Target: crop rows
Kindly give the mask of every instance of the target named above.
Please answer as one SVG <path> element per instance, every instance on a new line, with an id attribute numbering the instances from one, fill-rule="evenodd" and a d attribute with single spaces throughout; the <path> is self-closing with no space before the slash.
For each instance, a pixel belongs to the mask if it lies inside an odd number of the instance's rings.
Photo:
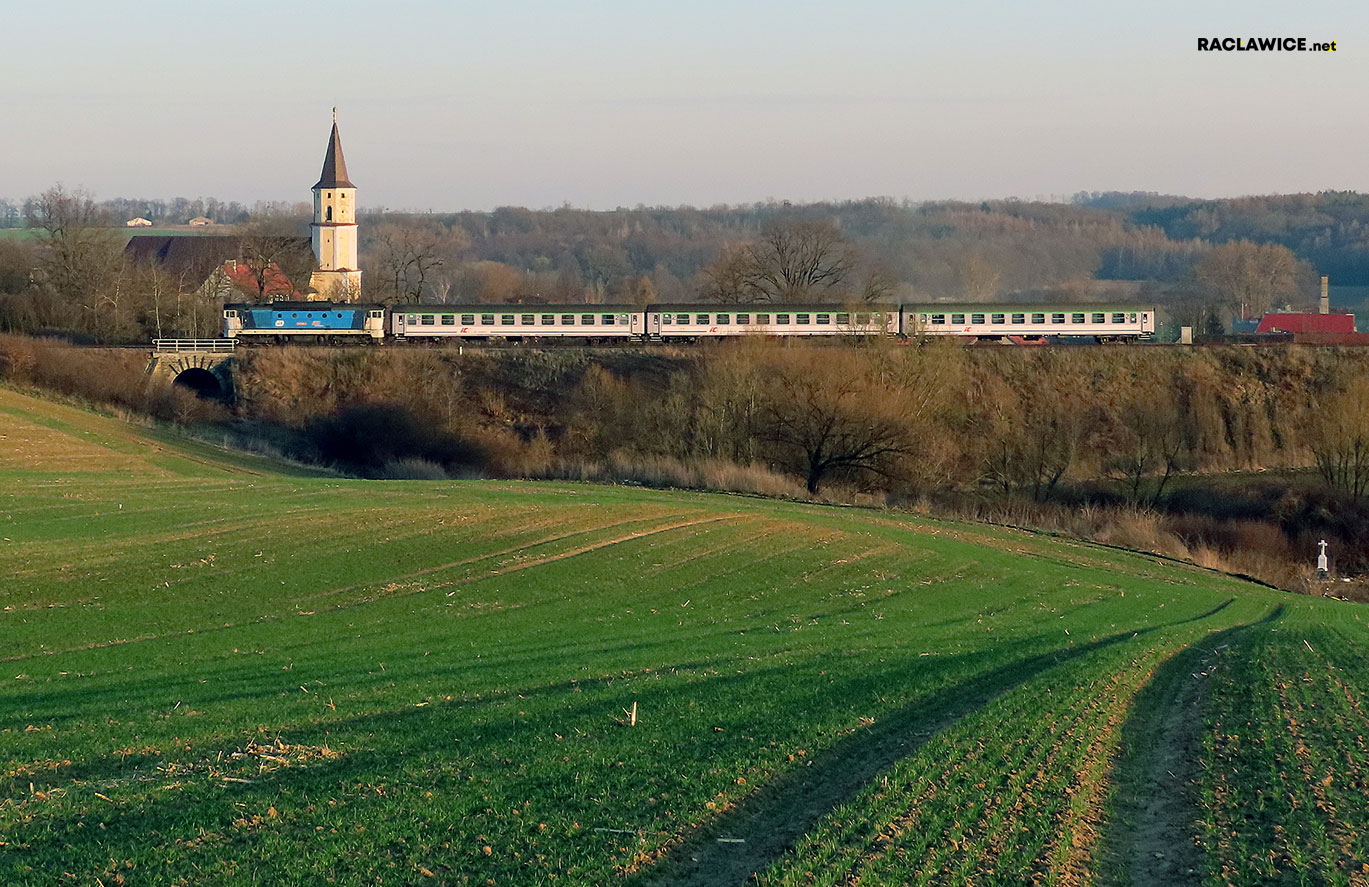
<path id="1" fill-rule="evenodd" d="M 1325 625 L 1300 613 L 1249 629 L 1222 660 L 1211 699 L 1202 762 L 1203 843 L 1208 855 L 1207 884 L 1222 885 L 1281 883 L 1369 885 L 1369 718 L 1368 633 L 1362 624 Z"/>
<path id="2" fill-rule="evenodd" d="M 1068 659 L 942 732 L 916 754 L 898 763 L 872 788 L 828 818 L 791 853 L 764 873 L 760 883 L 772 885 L 1085 883 L 1089 880 L 1110 767 L 1131 700 L 1157 667 L 1178 646 L 1202 634 L 1201 626 L 1142 635 L 1110 643 Z"/>

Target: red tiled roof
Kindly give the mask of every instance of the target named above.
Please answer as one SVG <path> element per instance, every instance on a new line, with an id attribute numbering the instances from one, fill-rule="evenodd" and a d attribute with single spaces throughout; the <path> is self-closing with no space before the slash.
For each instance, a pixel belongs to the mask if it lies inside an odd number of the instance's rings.
<path id="1" fill-rule="evenodd" d="M 1279 331 L 1298 333 L 1356 333 L 1354 314 L 1284 313 L 1272 313 L 1264 315 L 1257 329 L 1258 334 Z"/>

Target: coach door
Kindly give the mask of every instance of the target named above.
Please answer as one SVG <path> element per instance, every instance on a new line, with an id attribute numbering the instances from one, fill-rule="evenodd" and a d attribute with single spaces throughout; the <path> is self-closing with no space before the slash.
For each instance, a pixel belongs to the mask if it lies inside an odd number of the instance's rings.
<path id="1" fill-rule="evenodd" d="M 634 334 L 644 336 L 648 338 L 659 338 L 661 333 L 661 313 L 657 311 L 641 311 L 632 313 L 632 330 Z"/>

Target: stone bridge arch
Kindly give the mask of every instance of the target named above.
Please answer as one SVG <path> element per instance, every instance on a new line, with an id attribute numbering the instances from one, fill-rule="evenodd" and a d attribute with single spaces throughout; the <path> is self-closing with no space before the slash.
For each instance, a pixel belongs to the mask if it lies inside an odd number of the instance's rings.
<path id="1" fill-rule="evenodd" d="M 229 340 L 157 340 L 150 357 L 148 374 L 165 378 L 192 391 L 199 397 L 230 402 L 234 398 L 233 357 L 232 347 L 235 343 Z"/>

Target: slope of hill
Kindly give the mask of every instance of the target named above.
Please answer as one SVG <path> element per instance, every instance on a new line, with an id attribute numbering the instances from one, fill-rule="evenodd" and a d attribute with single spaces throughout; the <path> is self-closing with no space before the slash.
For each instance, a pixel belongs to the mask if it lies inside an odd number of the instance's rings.
<path id="1" fill-rule="evenodd" d="M 0 880 L 7 884 L 128 883 L 814 884 L 1172 883 L 1194 868 L 1206 883 L 1259 884 L 1298 873 L 1345 884 L 1366 858 L 1365 623 L 1353 606 L 1288 596 L 1150 557 L 1009 531 L 884 513 L 699 494 L 544 483 L 358 481 L 313 477 L 0 389 Z"/>

